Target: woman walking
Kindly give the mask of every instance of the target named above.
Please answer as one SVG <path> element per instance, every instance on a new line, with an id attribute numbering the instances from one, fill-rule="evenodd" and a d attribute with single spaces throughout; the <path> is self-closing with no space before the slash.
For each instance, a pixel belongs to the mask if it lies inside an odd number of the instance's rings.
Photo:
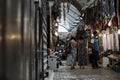
<path id="1" fill-rule="evenodd" d="M 78 66 L 79 64 L 80 68 L 84 68 L 85 64 L 86 66 L 87 60 L 87 55 L 86 42 L 83 37 L 80 37 L 78 41 Z"/>
<path id="2" fill-rule="evenodd" d="M 77 49 L 76 48 L 77 42 L 76 42 L 74 37 L 73 36 L 69 42 L 68 48 L 69 52 L 67 58 L 67 64 L 72 67 L 70 68 L 73 69 L 75 68 L 76 60 Z"/>

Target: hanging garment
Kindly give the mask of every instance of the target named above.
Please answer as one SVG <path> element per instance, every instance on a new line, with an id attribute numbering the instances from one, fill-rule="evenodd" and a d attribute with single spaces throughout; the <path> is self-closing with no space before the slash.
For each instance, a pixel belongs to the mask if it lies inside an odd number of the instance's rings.
<path id="1" fill-rule="evenodd" d="M 113 34 L 110 34 L 110 38 L 111 42 L 110 40 L 111 44 L 112 51 L 114 51 L 114 38 Z"/>
<path id="2" fill-rule="evenodd" d="M 113 49 L 112 48 L 111 43 L 111 39 L 109 33 L 107 36 L 107 42 L 106 40 L 107 44 L 107 50 Z"/>
<path id="3" fill-rule="evenodd" d="M 104 52 L 107 51 L 107 40 L 106 36 L 103 36 L 102 38 L 103 48 Z"/>
<path id="4" fill-rule="evenodd" d="M 118 52 L 119 50 L 119 41 L 118 34 L 119 33 L 115 32 L 115 48 Z"/>

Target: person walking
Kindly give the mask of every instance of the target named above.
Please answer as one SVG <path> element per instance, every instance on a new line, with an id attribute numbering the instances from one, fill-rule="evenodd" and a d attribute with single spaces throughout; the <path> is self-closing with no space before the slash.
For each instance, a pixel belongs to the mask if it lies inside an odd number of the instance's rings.
<path id="1" fill-rule="evenodd" d="M 84 67 L 86 63 L 87 65 L 87 55 L 86 42 L 84 38 L 82 37 L 80 37 L 78 41 L 78 57 L 77 55 L 78 59 L 78 63 L 79 67 L 84 69 L 86 67 Z"/>
<path id="2" fill-rule="evenodd" d="M 69 47 L 68 51 L 69 49 L 69 52 L 67 56 L 67 65 L 71 66 L 71 69 L 74 69 L 76 64 L 76 60 L 77 50 L 76 46 L 77 48 L 77 42 L 76 42 L 74 37 L 70 37 L 72 38 L 70 39 L 68 49 Z"/>

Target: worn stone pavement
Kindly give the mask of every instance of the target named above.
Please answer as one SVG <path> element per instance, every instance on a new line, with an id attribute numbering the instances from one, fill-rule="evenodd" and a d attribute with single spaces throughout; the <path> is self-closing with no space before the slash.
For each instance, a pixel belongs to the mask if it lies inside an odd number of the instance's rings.
<path id="1" fill-rule="evenodd" d="M 69 66 L 60 66 L 60 68 L 56 70 L 50 72 L 50 76 L 45 80 L 120 80 L 120 72 L 116 72 L 112 70 L 112 69 L 108 67 L 106 68 L 92 69 L 92 68 L 88 66 L 84 69 L 79 69 L 77 66 L 76 69 L 71 70 Z"/>

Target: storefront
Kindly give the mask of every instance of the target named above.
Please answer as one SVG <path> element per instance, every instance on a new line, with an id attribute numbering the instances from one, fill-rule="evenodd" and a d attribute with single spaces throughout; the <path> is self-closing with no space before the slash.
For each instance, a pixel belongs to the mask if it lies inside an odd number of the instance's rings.
<path id="1" fill-rule="evenodd" d="M 88 33 L 87 35 L 88 43 L 90 42 L 91 38 L 93 35 L 92 33 L 96 30 L 98 32 L 99 36 L 98 35 L 99 41 L 99 46 L 100 50 L 99 54 L 101 58 L 100 61 L 100 62 L 104 68 L 105 67 L 111 66 L 113 70 L 118 71 L 120 71 L 120 51 L 119 53 L 120 47 L 119 49 L 120 43 L 120 36 L 119 29 L 120 27 L 119 23 L 120 25 L 119 16 L 120 18 L 119 13 L 119 8 L 118 10 L 119 4 L 116 4 L 120 2 L 119 1 L 115 1 L 113 0 L 109 1 L 109 0 L 100 1 L 98 0 L 98 2 L 94 2 L 94 5 L 91 7 L 85 9 L 85 14 L 84 18 L 85 26 L 86 33 Z M 88 47 L 88 55 L 91 54 L 91 51 Z M 89 30 L 89 34 L 88 32 Z"/>

